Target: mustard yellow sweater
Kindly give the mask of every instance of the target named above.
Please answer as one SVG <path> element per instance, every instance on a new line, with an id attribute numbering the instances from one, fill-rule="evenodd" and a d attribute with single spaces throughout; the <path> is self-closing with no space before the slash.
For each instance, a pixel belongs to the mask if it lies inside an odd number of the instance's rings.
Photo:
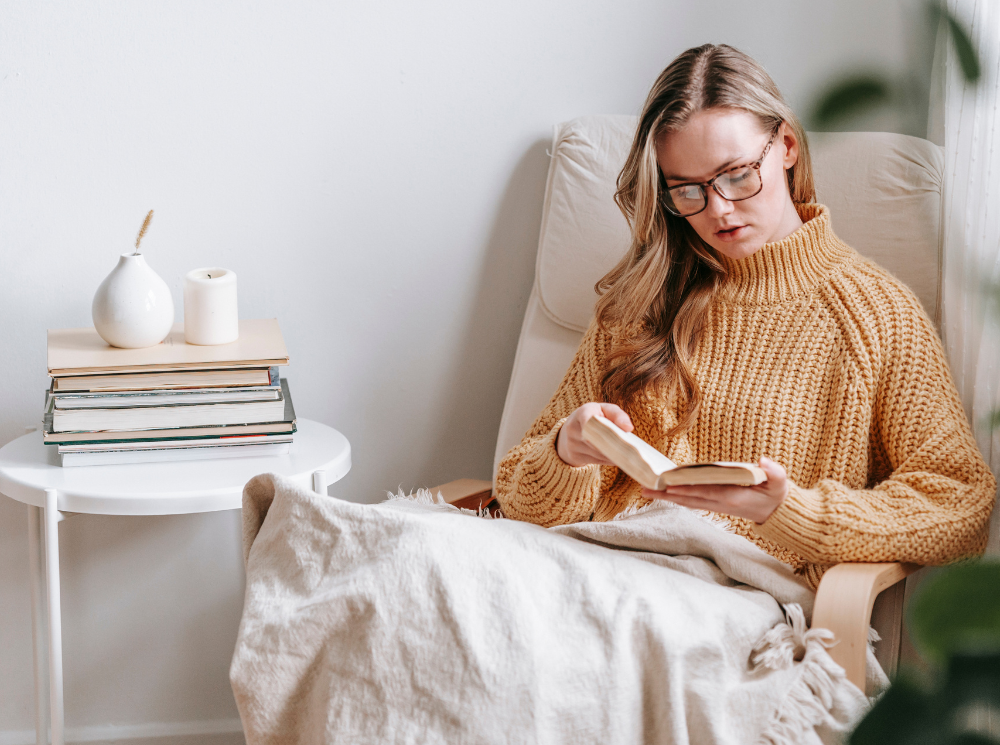
<path id="1" fill-rule="evenodd" d="M 729 518 L 736 531 L 800 572 L 816 587 L 826 567 L 843 561 L 907 561 L 930 566 L 983 551 L 997 484 L 977 449 L 935 330 L 914 295 L 896 279 L 843 243 L 832 231 L 828 210 L 819 204 L 800 207 L 803 228 L 739 261 L 724 260 L 729 273 L 711 308 L 692 366 L 704 397 L 695 425 L 673 440 L 665 434 L 677 422 L 677 412 L 664 401 L 653 401 L 628 409 L 637 434 L 680 464 L 717 460 L 755 462 L 764 455 L 784 465 L 791 481 L 789 496 L 762 525 L 742 518 Z M 603 364 L 614 340 L 592 323 L 556 393 L 521 442 L 500 462 L 496 493 L 506 516 L 548 526 L 585 520 L 607 520 L 642 499 L 639 485 L 613 466 L 571 467 L 558 457 L 554 443 L 564 419 L 584 402 L 599 401 Z"/>

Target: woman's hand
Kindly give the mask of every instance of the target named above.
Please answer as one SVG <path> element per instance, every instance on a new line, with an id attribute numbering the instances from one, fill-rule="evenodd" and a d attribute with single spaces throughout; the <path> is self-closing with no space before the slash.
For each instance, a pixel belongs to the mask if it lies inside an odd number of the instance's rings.
<path id="1" fill-rule="evenodd" d="M 722 485 L 697 485 L 668 487 L 662 491 L 642 489 L 642 497 L 649 499 L 663 499 L 687 507 L 751 519 L 758 524 L 764 523 L 789 494 L 789 483 L 785 469 L 779 464 L 763 456 L 758 463 L 768 476 L 768 481 L 753 487 Z"/>
<path id="2" fill-rule="evenodd" d="M 626 432 L 631 432 L 634 428 L 628 415 L 617 405 L 605 403 L 586 403 L 573 411 L 564 423 L 557 437 L 556 447 L 558 456 L 570 466 L 578 467 L 591 464 L 612 465 L 602 454 L 583 439 L 582 430 L 584 423 L 591 418 L 598 415 L 603 416 Z"/>

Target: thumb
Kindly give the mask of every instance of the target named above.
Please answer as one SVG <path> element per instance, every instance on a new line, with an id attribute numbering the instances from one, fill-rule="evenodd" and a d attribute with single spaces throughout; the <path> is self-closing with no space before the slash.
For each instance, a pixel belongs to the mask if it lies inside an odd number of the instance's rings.
<path id="1" fill-rule="evenodd" d="M 608 419 L 625 432 L 632 432 L 634 427 L 627 413 L 616 404 L 602 403 L 601 406 L 603 416 Z"/>
<path id="2" fill-rule="evenodd" d="M 785 468 L 780 464 L 766 457 L 761 457 L 758 464 L 767 475 L 769 480 L 778 480 L 787 478 L 787 474 Z"/>

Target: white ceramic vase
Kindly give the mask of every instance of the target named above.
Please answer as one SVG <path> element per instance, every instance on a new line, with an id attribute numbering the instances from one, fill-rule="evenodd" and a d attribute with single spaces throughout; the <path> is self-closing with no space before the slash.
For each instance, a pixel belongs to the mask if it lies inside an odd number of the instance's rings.
<path id="1" fill-rule="evenodd" d="M 147 264 L 142 254 L 122 254 L 116 267 L 103 281 L 96 292 L 92 306 L 92 314 L 94 325 L 99 335 L 112 346 L 124 348 L 142 348 L 156 345 L 166 338 L 174 322 L 174 307 L 169 287 Z"/>

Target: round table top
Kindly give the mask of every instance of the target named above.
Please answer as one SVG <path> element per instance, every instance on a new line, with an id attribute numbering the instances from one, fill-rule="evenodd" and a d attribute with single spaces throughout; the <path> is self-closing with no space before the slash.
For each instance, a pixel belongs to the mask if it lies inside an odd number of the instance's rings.
<path id="1" fill-rule="evenodd" d="M 61 468 L 56 446 L 43 444 L 41 431 L 27 434 L 0 448 L 0 493 L 27 504 L 43 508 L 47 489 L 56 489 L 58 509 L 63 512 L 115 515 L 160 515 L 205 512 L 241 508 L 243 487 L 254 475 L 272 472 L 312 490 L 312 473 L 324 470 L 327 485 L 347 475 L 351 465 L 350 444 L 340 432 L 326 425 L 306 419 L 299 419 L 290 452 L 279 456 L 75 467 Z"/>

